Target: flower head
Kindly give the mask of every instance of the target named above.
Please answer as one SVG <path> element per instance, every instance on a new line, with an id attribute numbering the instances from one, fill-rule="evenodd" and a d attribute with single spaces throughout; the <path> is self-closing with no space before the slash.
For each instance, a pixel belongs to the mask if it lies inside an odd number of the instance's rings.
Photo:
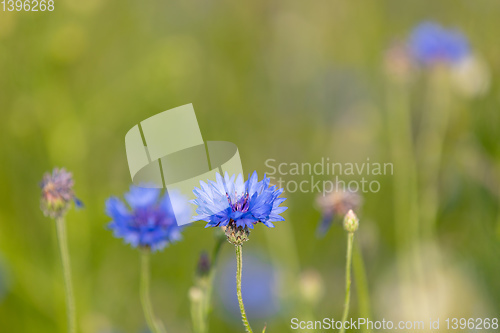
<path id="1" fill-rule="evenodd" d="M 437 63 L 455 64 L 467 57 L 470 53 L 470 49 L 468 41 L 462 33 L 456 30 L 448 30 L 438 24 L 430 22 L 424 22 L 417 26 L 412 32 L 409 41 L 409 46 L 413 56 L 417 61 L 423 65 L 433 65 Z"/>
<path id="2" fill-rule="evenodd" d="M 82 202 L 78 199 L 76 197 L 73 190 L 74 182 L 71 172 L 67 172 L 64 168 L 54 168 L 52 173 L 45 173 L 40 184 L 41 190 L 41 208 L 45 216 L 48 216 L 52 218 L 58 218 L 63 216 L 70 207 L 72 200 L 78 208 L 83 206 Z"/>
<path id="3" fill-rule="evenodd" d="M 233 244 L 247 240 L 249 229 L 253 229 L 254 225 L 261 223 L 270 228 L 275 227 L 271 222 L 284 221 L 283 217 L 279 215 L 287 209 L 287 207 L 280 207 L 280 204 L 287 199 L 278 197 L 282 194 L 283 189 L 279 189 L 275 186 L 270 186 L 270 179 L 265 176 L 262 181 L 258 181 L 258 177 L 255 171 L 245 183 L 241 174 L 237 178 L 234 174 L 231 178 L 226 172 L 224 179 L 218 172 L 216 175 L 216 182 L 210 181 L 207 183 L 200 181 L 200 188 L 195 188 L 193 192 L 197 198 L 191 202 L 199 206 L 195 211 L 199 214 L 193 219 L 208 221 L 206 227 L 226 227 L 226 235 L 234 240 Z"/>
<path id="4" fill-rule="evenodd" d="M 121 199 L 114 197 L 109 198 L 106 203 L 106 214 L 113 219 L 107 226 L 113 231 L 115 237 L 124 239 L 124 241 L 133 247 L 150 248 L 152 251 L 161 250 L 170 243 L 180 240 L 181 236 L 182 227 L 179 227 L 176 219 L 183 219 L 178 223 L 181 224 L 189 219 L 190 211 L 187 201 L 179 194 L 173 192 L 160 197 L 161 190 L 154 188 L 146 188 L 131 186 L 129 192 L 124 195 L 126 201 L 130 207 L 130 209 Z"/>

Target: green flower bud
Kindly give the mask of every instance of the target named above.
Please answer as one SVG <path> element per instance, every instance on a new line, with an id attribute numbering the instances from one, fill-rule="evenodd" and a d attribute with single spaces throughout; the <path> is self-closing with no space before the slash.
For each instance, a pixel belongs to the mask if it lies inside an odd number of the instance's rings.
<path id="1" fill-rule="evenodd" d="M 350 209 L 346 215 L 345 215 L 343 223 L 344 228 L 347 232 L 352 233 L 353 233 L 358 229 L 359 225 L 359 220 L 355 213 L 351 210 Z"/>

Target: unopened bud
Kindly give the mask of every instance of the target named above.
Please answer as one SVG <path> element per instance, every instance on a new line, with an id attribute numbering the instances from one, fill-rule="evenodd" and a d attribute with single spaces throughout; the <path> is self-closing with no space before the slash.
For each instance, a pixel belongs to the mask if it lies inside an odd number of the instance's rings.
<path id="1" fill-rule="evenodd" d="M 205 277 L 209 274 L 211 267 L 211 263 L 208 255 L 205 251 L 200 254 L 200 255 L 197 266 L 196 272 L 196 276 L 200 278 L 204 278 Z"/>
<path id="2" fill-rule="evenodd" d="M 347 232 L 352 233 L 356 231 L 358 229 L 359 225 L 359 220 L 355 213 L 351 210 L 350 209 L 346 215 L 345 215 L 343 224 L 344 228 Z"/>

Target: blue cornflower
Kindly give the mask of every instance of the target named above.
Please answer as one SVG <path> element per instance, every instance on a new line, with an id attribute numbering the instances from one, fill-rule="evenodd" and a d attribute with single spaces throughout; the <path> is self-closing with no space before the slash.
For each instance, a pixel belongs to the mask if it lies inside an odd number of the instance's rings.
<path id="1" fill-rule="evenodd" d="M 410 50 L 414 58 L 420 63 L 424 65 L 432 65 L 441 62 L 450 64 L 454 64 L 466 58 L 471 52 L 467 38 L 460 32 L 456 30 L 449 30 L 444 28 L 438 24 L 431 22 L 424 22 L 417 26 L 412 32 L 410 36 L 409 43 Z"/>
<path id="2" fill-rule="evenodd" d="M 109 198 L 106 203 L 106 214 L 113 219 L 107 226 L 113 231 L 115 237 L 124 239 L 124 241 L 133 247 L 150 248 L 152 251 L 161 250 L 170 243 L 180 240 L 182 228 L 178 224 L 176 218 L 183 221 L 178 221 L 180 225 L 188 220 L 190 215 L 190 209 L 186 200 L 181 195 L 174 192 L 167 194 L 160 198 L 161 189 L 131 186 L 129 192 L 124 195 L 126 201 L 131 209 L 129 209 L 125 203 L 118 198 L 114 197 Z"/>
<path id="3" fill-rule="evenodd" d="M 54 168 L 51 174 L 48 172 L 44 174 L 42 181 L 40 184 L 41 192 L 41 208 L 44 214 L 52 218 L 57 218 L 61 217 L 66 213 L 73 201 L 78 208 L 83 207 L 83 203 L 76 197 L 73 189 L 74 183 L 72 173 L 67 171 L 63 168 Z"/>
<path id="4" fill-rule="evenodd" d="M 200 188 L 195 188 L 193 191 L 197 198 L 191 202 L 199 207 L 195 210 L 199 215 L 194 217 L 194 220 L 203 220 L 208 222 L 206 227 L 228 227 L 225 234 L 229 236 L 228 232 L 237 230 L 246 232 L 246 237 L 248 236 L 248 229 L 253 229 L 254 225 L 260 222 L 270 228 L 275 227 L 271 222 L 284 221 L 283 217 L 279 215 L 288 208 L 278 206 L 287 198 L 279 198 L 283 191 L 275 186 L 269 186 L 271 179 L 265 176 L 263 180 L 259 182 L 256 171 L 244 182 L 241 174 L 235 179 L 235 174 L 230 178 L 226 171 L 224 179 L 217 172 L 216 177 L 216 182 L 210 181 L 207 183 L 200 181 Z M 235 235 L 244 237 L 245 235 Z"/>

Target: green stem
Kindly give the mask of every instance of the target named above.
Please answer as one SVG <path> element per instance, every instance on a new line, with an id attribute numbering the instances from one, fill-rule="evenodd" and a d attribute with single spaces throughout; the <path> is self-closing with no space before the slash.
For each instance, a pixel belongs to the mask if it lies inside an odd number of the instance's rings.
<path id="1" fill-rule="evenodd" d="M 247 318 L 242 297 L 241 285 L 242 267 L 242 246 L 240 245 L 236 245 L 237 269 L 236 279 L 237 285 L 237 295 L 241 314 L 243 323 L 247 332 L 249 333 L 253 333 L 253 332 L 247 319 Z"/>
<path id="2" fill-rule="evenodd" d="M 57 234 L 59 242 L 59 247 L 62 264 L 66 296 L 67 317 L 68 323 L 68 332 L 72 333 L 76 333 L 76 320 L 75 307 L 72 284 L 71 275 L 70 261 L 68 248 L 66 231 L 64 218 L 60 217 L 56 219 Z"/>
<path id="3" fill-rule="evenodd" d="M 150 298 L 150 253 L 149 249 L 143 249 L 141 255 L 141 270 L 140 293 L 141 301 L 144 313 L 149 329 L 154 333 L 166 333 L 166 332 L 162 325 L 155 317 L 153 311 L 152 304 Z"/>
<path id="4" fill-rule="evenodd" d="M 348 233 L 347 251 L 346 262 L 346 292 L 345 296 L 344 309 L 342 319 L 343 324 L 340 332 L 343 333 L 345 330 L 344 324 L 347 319 L 349 310 L 350 300 L 351 275 L 352 250 L 353 245 L 354 233 L 350 232 L 352 233 Z"/>

